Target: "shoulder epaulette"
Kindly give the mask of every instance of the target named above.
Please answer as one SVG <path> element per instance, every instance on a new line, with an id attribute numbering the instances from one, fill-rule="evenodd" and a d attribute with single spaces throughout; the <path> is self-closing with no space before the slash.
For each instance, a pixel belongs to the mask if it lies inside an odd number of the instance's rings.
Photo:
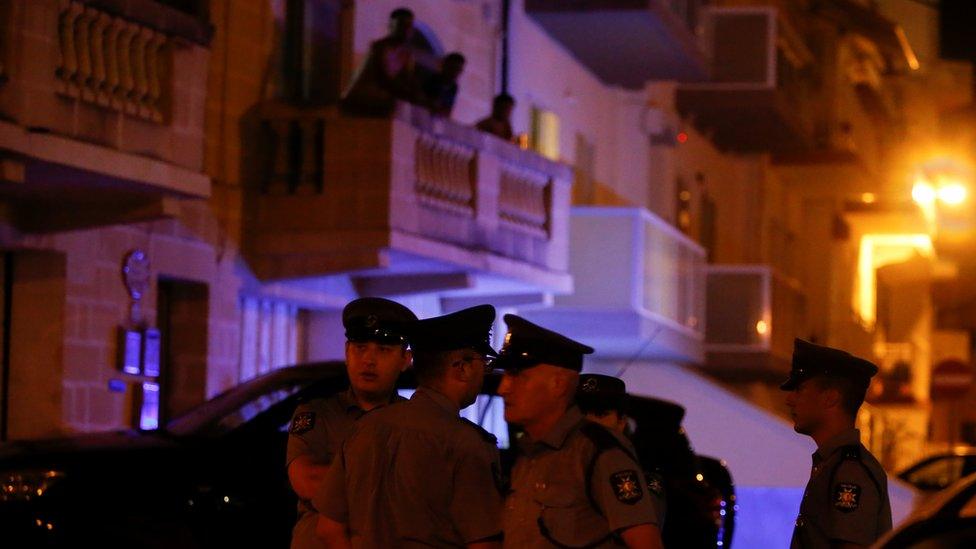
<path id="1" fill-rule="evenodd" d="M 460 418 L 463 422 L 469 425 L 475 429 L 479 434 L 482 438 L 494 445 L 498 444 L 497 443 L 497 438 L 493 434 L 477 424 L 465 418 Z"/>

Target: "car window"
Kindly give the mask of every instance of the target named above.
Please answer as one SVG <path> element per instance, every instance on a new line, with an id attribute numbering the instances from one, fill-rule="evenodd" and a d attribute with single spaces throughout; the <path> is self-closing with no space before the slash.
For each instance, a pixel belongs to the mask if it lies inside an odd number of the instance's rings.
<path id="1" fill-rule="evenodd" d="M 293 386 L 261 395 L 247 402 L 222 418 L 217 424 L 216 432 L 228 432 L 246 423 L 255 417 L 298 391 L 299 386 Z M 283 430 L 287 429 L 287 422 L 278 429 Z"/>
<path id="2" fill-rule="evenodd" d="M 922 489 L 931 490 L 940 490 L 954 483 L 962 477 L 964 461 L 964 456 L 945 456 L 937 458 L 930 462 L 922 464 L 916 469 L 908 473 L 906 480 L 910 483 Z"/>

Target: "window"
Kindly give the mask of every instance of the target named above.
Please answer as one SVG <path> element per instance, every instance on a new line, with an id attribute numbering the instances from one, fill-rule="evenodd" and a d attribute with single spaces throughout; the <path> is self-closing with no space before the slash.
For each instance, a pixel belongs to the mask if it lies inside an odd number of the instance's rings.
<path id="1" fill-rule="evenodd" d="M 279 87 L 285 99 L 300 103 L 313 104 L 327 104 L 336 102 L 339 96 L 341 41 L 341 0 L 286 0 L 282 47 L 281 71 Z"/>
<path id="2" fill-rule="evenodd" d="M 924 490 L 940 490 L 952 484 L 961 477 L 965 458 L 961 456 L 941 456 L 921 465 L 916 469 L 907 474 L 906 481 Z"/>
<path id="3" fill-rule="evenodd" d="M 302 362 L 306 359 L 308 315 L 306 311 L 288 303 L 267 299 L 247 297 L 241 299 L 241 309 L 240 362 L 239 381 L 242 382 L 281 367 Z"/>
<path id="4" fill-rule="evenodd" d="M 531 111 L 531 148 L 545 157 L 558 162 L 560 157 L 559 144 L 560 121 L 558 116 L 553 112 L 542 109 L 534 106 Z"/>

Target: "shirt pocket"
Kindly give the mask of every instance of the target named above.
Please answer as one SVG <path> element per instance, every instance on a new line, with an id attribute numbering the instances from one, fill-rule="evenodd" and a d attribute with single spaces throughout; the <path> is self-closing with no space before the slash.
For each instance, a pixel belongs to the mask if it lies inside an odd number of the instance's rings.
<path id="1" fill-rule="evenodd" d="M 537 488 L 533 499 L 540 507 L 537 522 L 541 535 L 554 545 L 568 547 L 590 547 L 603 541 L 609 533 L 587 501 L 585 494 L 579 493 L 572 485 L 556 483 Z"/>

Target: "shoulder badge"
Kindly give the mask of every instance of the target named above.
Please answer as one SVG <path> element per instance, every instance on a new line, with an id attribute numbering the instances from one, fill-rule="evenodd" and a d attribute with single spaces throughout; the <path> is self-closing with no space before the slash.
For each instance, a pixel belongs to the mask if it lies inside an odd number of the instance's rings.
<path id="1" fill-rule="evenodd" d="M 848 513 L 856 510 L 859 506 L 859 501 L 861 492 L 861 488 L 858 484 L 850 483 L 839 483 L 835 486 L 832 499 L 834 508 L 842 512 Z"/>
<path id="2" fill-rule="evenodd" d="M 309 431 L 314 427 L 315 419 L 315 412 L 303 412 L 295 416 L 292 421 L 289 429 L 289 433 L 295 435 L 300 435 Z"/>
<path id="3" fill-rule="evenodd" d="M 639 476 L 636 470 L 623 470 L 612 474 L 610 477 L 610 483 L 616 497 L 620 502 L 631 505 L 637 503 L 643 497 L 643 491 L 639 481 Z"/>

